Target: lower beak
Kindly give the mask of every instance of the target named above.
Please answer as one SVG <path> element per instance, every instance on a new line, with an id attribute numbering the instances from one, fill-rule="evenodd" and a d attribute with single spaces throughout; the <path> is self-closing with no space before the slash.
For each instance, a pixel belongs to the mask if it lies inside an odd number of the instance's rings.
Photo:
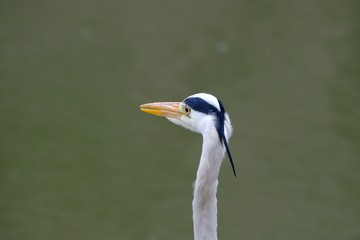
<path id="1" fill-rule="evenodd" d="M 178 119 L 185 114 L 181 111 L 181 102 L 155 102 L 153 103 L 149 103 L 140 105 L 140 109 L 145 112 L 151 114 L 164 117 L 176 118 Z"/>

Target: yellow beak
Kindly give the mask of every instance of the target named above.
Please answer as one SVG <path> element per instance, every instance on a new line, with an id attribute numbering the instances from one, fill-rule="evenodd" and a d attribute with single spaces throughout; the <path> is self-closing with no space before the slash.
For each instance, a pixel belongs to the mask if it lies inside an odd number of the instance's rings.
<path id="1" fill-rule="evenodd" d="M 140 105 L 140 109 L 145 112 L 151 114 L 164 117 L 176 118 L 178 119 L 185 115 L 181 107 L 182 102 L 156 102 L 152 103 L 149 103 Z"/>

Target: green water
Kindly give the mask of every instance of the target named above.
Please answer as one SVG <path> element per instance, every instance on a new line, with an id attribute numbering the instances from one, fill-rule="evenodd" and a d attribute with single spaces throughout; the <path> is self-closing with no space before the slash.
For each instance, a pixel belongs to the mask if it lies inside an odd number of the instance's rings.
<path id="1" fill-rule="evenodd" d="M 154 101 L 178 101 L 195 92 L 210 92 L 221 99 L 230 114 L 235 131 L 230 146 L 238 173 L 236 180 L 226 159 L 221 170 L 218 198 L 219 208 L 219 239 L 316 239 L 333 240 L 360 239 L 360 22 L 358 1 L 153 1 L 14 1 L 0 2 L 0 238 L 8 240 L 21 239 L 36 240 L 59 239 L 192 239 L 192 221 L 191 212 L 192 186 L 200 154 L 201 137 L 178 127 L 163 119 L 139 112 L 138 105 Z"/>

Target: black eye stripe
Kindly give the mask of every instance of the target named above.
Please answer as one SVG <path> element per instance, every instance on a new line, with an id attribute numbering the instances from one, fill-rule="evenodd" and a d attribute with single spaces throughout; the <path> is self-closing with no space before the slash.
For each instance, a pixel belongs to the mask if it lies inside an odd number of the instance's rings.
<path id="1" fill-rule="evenodd" d="M 225 114 L 225 110 L 223 105 L 221 101 L 219 100 L 218 100 L 220 107 L 220 111 L 214 106 L 203 99 L 198 97 L 191 97 L 184 100 L 184 103 L 190 107 L 192 109 L 196 111 L 201 112 L 208 115 L 213 115 L 215 118 L 215 123 L 214 123 L 219 136 L 221 143 L 225 139 L 224 130 Z"/>
<path id="2" fill-rule="evenodd" d="M 195 97 L 191 97 L 193 98 L 188 98 L 184 100 L 184 103 L 194 110 L 206 114 L 215 114 L 219 112 L 217 108 L 201 98 Z"/>

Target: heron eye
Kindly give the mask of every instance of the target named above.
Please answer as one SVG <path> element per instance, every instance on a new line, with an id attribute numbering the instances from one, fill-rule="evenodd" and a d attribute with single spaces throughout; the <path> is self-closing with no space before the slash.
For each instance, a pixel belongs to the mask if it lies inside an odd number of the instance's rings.
<path id="1" fill-rule="evenodd" d="M 185 105 L 184 110 L 187 116 L 188 115 L 189 115 L 191 111 L 190 107 L 186 106 Z"/>

